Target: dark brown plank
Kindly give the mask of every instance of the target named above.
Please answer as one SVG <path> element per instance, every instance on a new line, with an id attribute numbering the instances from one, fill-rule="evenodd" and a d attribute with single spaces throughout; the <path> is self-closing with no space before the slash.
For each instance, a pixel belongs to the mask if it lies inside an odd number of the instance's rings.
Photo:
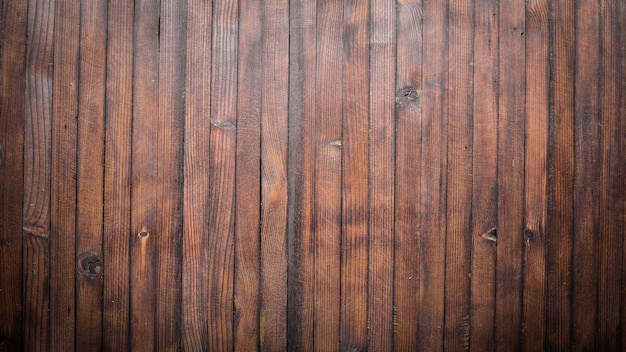
<path id="1" fill-rule="evenodd" d="M 418 307 L 419 311 L 418 346 L 421 351 L 440 349 L 443 342 L 444 310 L 445 236 L 446 197 L 447 133 L 445 90 L 444 80 L 447 76 L 448 38 L 447 25 L 448 1 L 428 1 L 423 4 L 423 93 L 421 98 L 422 106 L 422 151 L 420 171 L 420 181 L 419 216 L 421 229 L 418 233 L 419 239 L 419 278 L 420 294 Z"/>
<path id="2" fill-rule="evenodd" d="M 209 319 L 209 351 L 229 351 L 233 349 L 233 325 L 234 245 L 234 194 L 237 111 L 237 49 L 238 27 L 238 2 L 233 0 L 222 0 L 213 2 L 213 33 L 212 52 L 210 152 L 209 161 L 210 165 L 209 202 L 211 207 L 209 221 L 209 251 L 208 255 L 209 275 L 208 287 L 209 301 L 208 309 Z"/>
<path id="3" fill-rule="evenodd" d="M 597 311 L 598 263 L 599 216 L 600 164 L 595 162 L 600 159 L 600 101 L 599 75 L 601 62 L 599 5 L 597 1 L 580 0 L 576 2 L 575 26 L 576 34 L 575 82 L 574 145 L 575 160 L 574 169 L 574 213 L 572 315 L 572 349 L 578 351 L 591 350 L 597 347 Z"/>
<path id="4" fill-rule="evenodd" d="M 102 252 L 103 224 L 104 130 L 106 66 L 107 2 L 99 0 L 93 2 L 81 1 L 80 12 L 80 50 L 78 95 L 77 160 L 76 266 L 76 349 L 83 350 L 97 351 L 102 349 L 102 311 L 103 267 Z"/>
<path id="5" fill-rule="evenodd" d="M 341 37 L 336 34 L 343 32 L 343 6 L 341 1 L 333 0 L 320 0 L 317 5 L 317 37 L 316 112 L 315 132 L 316 138 L 315 173 L 315 204 L 313 225 L 314 275 L 314 329 L 313 342 L 315 351 L 339 350 L 340 345 L 340 289 L 341 211 L 342 105 L 342 61 L 343 57 Z"/>
<path id="6" fill-rule="evenodd" d="M 395 159 L 394 147 L 395 141 L 395 44 L 396 35 L 395 3 L 381 0 L 371 0 L 370 31 L 370 79 L 369 174 L 370 200 L 369 205 L 369 252 L 368 275 L 368 297 L 369 351 L 388 351 L 393 349 L 393 272 L 394 207 L 395 173 L 390 171 L 394 169 Z"/>
<path id="7" fill-rule="evenodd" d="M 418 309 L 419 285 L 419 252 L 418 248 L 420 176 L 421 158 L 421 127 L 422 117 L 421 102 L 423 74 L 422 69 L 423 14 L 421 0 L 404 0 L 398 2 L 397 12 L 396 53 L 396 95 L 395 99 L 396 109 L 396 138 L 395 151 L 396 155 L 395 196 L 394 285 L 394 349 L 398 351 L 414 351 L 419 350 L 416 337 L 418 333 L 419 315 Z"/>
<path id="8" fill-rule="evenodd" d="M 235 278 L 234 347 L 236 351 L 255 351 L 259 349 L 259 317 L 261 273 L 261 241 L 259 232 L 261 195 L 261 139 L 262 61 L 258 59 L 263 48 L 262 11 L 263 1 L 246 1 L 240 3 L 239 21 L 240 31 L 238 51 L 238 116 L 237 137 L 236 196 L 235 249 Z"/>
<path id="9" fill-rule="evenodd" d="M 187 6 L 186 91 L 185 110 L 186 108 L 184 131 L 185 136 L 184 173 L 182 272 L 182 344 L 185 351 L 208 350 L 208 280 L 209 274 L 208 257 L 209 213 L 210 209 L 209 192 L 210 169 L 205 157 L 209 155 L 210 141 L 207 137 L 210 133 L 210 120 L 211 96 L 210 92 L 211 70 L 211 54 L 212 8 L 211 4 L 200 0 L 189 0 Z"/>
<path id="10" fill-rule="evenodd" d="M 600 26 L 601 65 L 600 136 L 601 140 L 600 149 L 600 194 L 598 256 L 598 317 L 597 325 L 598 332 L 596 349 L 606 351 L 623 349 L 620 339 L 620 311 L 616 308 L 620 306 L 621 287 L 623 283 L 622 270 L 622 261 L 623 233 L 626 193 L 626 165 L 624 141 L 624 116 L 619 113 L 620 86 L 624 76 L 620 75 L 619 62 L 619 49 L 623 44 L 623 38 L 619 32 L 618 23 L 624 21 L 620 14 L 618 2 L 612 1 L 600 1 L 601 28 Z"/>
<path id="11" fill-rule="evenodd" d="M 107 40 L 107 63 L 105 141 L 104 206 L 104 222 L 103 259 L 106 264 L 104 279 L 103 298 L 103 349 L 108 351 L 125 350 L 130 349 L 130 327 L 129 323 L 130 305 L 130 273 L 129 236 L 135 235 L 131 230 L 131 173 L 132 91 L 133 51 L 133 4 L 122 1 L 109 1 Z"/>
<path id="12" fill-rule="evenodd" d="M 369 19 L 370 5 L 369 1 L 345 1 L 344 6 L 344 29 L 343 46 L 344 50 L 343 127 L 342 137 L 343 149 L 342 168 L 343 172 L 342 187 L 341 312 L 341 351 L 364 351 L 367 346 L 367 297 L 368 259 L 368 191 L 369 71 Z"/>
<path id="13" fill-rule="evenodd" d="M 48 285 L 50 277 L 49 270 L 50 199 L 51 169 L 51 136 L 53 80 L 53 50 L 54 2 L 46 0 L 30 0 L 28 9 L 27 50 L 25 111 L 24 166 L 23 241 L 23 277 L 24 299 L 23 304 L 24 350 L 46 350 L 50 339 L 49 312 L 50 293 Z"/>
<path id="14" fill-rule="evenodd" d="M 524 250 L 523 327 L 522 346 L 524 350 L 531 351 L 542 350 L 544 346 L 546 277 L 545 238 L 547 203 L 547 163 L 549 111 L 549 86 L 550 82 L 549 61 L 549 3 L 545 0 L 527 1 L 526 16 L 526 76 L 526 123 L 525 178 L 525 209 Z"/>
<path id="15" fill-rule="evenodd" d="M 525 82 L 525 42 L 524 33 L 525 7 L 524 1 L 514 0 L 505 0 L 500 2 L 499 15 L 499 91 L 498 153 L 497 248 L 496 289 L 496 350 L 503 351 L 517 350 L 521 347 L 522 297 L 522 272 L 524 189 L 524 137 L 525 107 L 524 102 Z"/>
<path id="16" fill-rule="evenodd" d="M 473 139 L 472 232 L 471 273 L 470 349 L 481 351 L 492 351 L 495 347 L 495 279 L 497 228 L 497 161 L 498 105 L 497 101 L 498 83 L 498 4 L 494 2 L 479 1 L 475 3 L 474 16 L 474 52 Z"/>
<path id="17" fill-rule="evenodd" d="M 571 323 L 571 262 L 573 213 L 572 209 L 574 190 L 573 170 L 574 164 L 574 87 L 572 83 L 574 78 L 574 1 L 556 1 L 552 3 L 551 36 L 553 57 L 551 62 L 552 78 L 552 93 L 553 107 L 551 112 L 550 131 L 548 194 L 548 211 L 546 225 L 547 254 L 546 259 L 546 286 L 547 292 L 545 346 L 547 350 L 566 351 L 570 349 L 571 337 L 570 331 Z"/>
<path id="18" fill-rule="evenodd" d="M 0 151 L 0 192 L 0 315 L 0 351 L 17 351 L 23 349 L 22 311 L 23 304 L 22 241 L 23 200 L 24 184 L 23 174 L 24 168 L 24 131 L 25 103 L 24 98 L 25 86 L 24 75 L 26 63 L 27 14 L 28 1 L 3 1 L 0 5 Z"/>
<path id="19" fill-rule="evenodd" d="M 448 111 L 447 118 L 448 134 L 447 161 L 448 159 L 446 214 L 446 258 L 445 323 L 444 348 L 454 351 L 468 350 L 470 339 L 470 280 L 471 260 L 471 230 L 473 147 L 473 86 L 472 82 L 473 64 L 473 24 L 474 10 L 472 1 L 452 1 L 449 6 L 448 23 L 449 38 L 448 36 L 449 52 L 446 88 Z"/>
<path id="20" fill-rule="evenodd" d="M 263 23 L 263 48 L 261 55 L 263 69 L 262 80 L 261 130 L 261 272 L 260 331 L 260 349 L 264 351 L 284 351 L 286 347 L 286 308 L 284 304 L 287 300 L 287 249 L 286 238 L 287 216 L 287 186 L 288 78 L 289 44 L 289 19 L 288 4 L 286 0 L 264 0 L 262 9 Z"/>
<path id="21" fill-rule="evenodd" d="M 314 253 L 312 249 L 315 231 L 313 226 L 315 218 L 315 188 L 316 172 L 315 168 L 316 126 L 316 70 L 317 66 L 316 51 L 316 1 L 290 1 L 290 8 L 289 106 L 289 131 L 288 228 L 288 269 L 287 350 L 292 351 L 312 351 L 314 343 L 314 290 L 315 278 Z"/>
<path id="22" fill-rule="evenodd" d="M 158 168 L 156 143 L 158 138 L 158 103 L 159 17 L 159 0 L 140 0 L 135 3 L 134 12 L 135 17 L 134 21 L 133 94 L 131 218 L 130 268 L 130 324 L 131 350 L 151 351 L 156 348 L 157 321 L 156 316 L 157 263 L 156 252 L 160 234 L 157 231 L 158 188 L 157 177 Z"/>

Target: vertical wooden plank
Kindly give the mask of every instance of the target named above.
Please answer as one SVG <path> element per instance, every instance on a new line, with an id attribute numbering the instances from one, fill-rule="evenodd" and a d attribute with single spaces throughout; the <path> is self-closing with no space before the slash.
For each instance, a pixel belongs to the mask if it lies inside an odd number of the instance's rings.
<path id="1" fill-rule="evenodd" d="M 182 289 L 181 268 L 182 215 L 183 177 L 182 173 L 183 159 L 183 146 L 185 110 L 186 25 L 187 1 L 161 1 L 159 21 L 159 95 L 157 155 L 158 159 L 157 182 L 158 207 L 157 240 L 157 312 L 156 317 L 158 322 L 157 337 L 157 349 L 177 351 L 182 350 L 181 337 L 181 300 Z"/>
<path id="2" fill-rule="evenodd" d="M 447 128 L 445 92 L 445 80 L 447 76 L 448 42 L 447 22 L 448 14 L 448 1 L 435 1 L 425 0 L 424 4 L 423 39 L 423 78 L 422 111 L 422 149 L 420 179 L 419 217 L 420 221 L 419 238 L 419 316 L 418 347 L 422 350 L 435 350 L 442 348 L 444 323 L 445 234 L 447 162 Z"/>
<path id="3" fill-rule="evenodd" d="M 367 349 L 367 299 L 368 257 L 368 182 L 369 78 L 369 19 L 370 5 L 369 1 L 350 1 L 344 1 L 344 32 L 343 37 L 344 59 L 343 113 L 342 204 L 341 290 L 341 351 L 361 351 Z"/>
<path id="4" fill-rule="evenodd" d="M 105 134 L 104 215 L 103 259 L 106 266 L 106 273 L 104 277 L 103 300 L 103 349 L 108 351 L 125 350 L 130 349 L 130 277 L 129 236 L 135 236 L 131 227 L 131 150 L 133 79 L 133 29 L 134 5 L 124 0 L 113 0 L 109 2 L 108 15 L 107 48 L 106 107 Z"/>
<path id="5" fill-rule="evenodd" d="M 288 229 L 288 273 L 287 350 L 292 351 L 312 351 L 314 343 L 314 326 L 315 302 L 314 298 L 315 270 L 313 249 L 315 230 L 315 182 L 317 173 L 315 168 L 316 126 L 316 98 L 317 78 L 316 74 L 317 62 L 316 53 L 317 47 L 316 42 L 317 24 L 316 20 L 317 6 L 316 1 L 290 1 L 289 102 L 289 130 Z"/>
<path id="6" fill-rule="evenodd" d="M 229 351 L 233 349 L 233 328 L 232 324 L 233 314 L 234 256 L 234 191 L 236 142 L 237 64 L 238 13 L 238 2 L 233 0 L 220 0 L 213 3 L 213 26 L 211 96 L 210 166 L 209 203 L 212 209 L 209 219 L 209 251 L 208 264 L 210 269 L 208 286 L 209 300 L 208 310 L 209 318 L 209 351 Z"/>
<path id="7" fill-rule="evenodd" d="M 498 104 L 497 100 L 498 84 L 498 3 L 489 1 L 477 1 L 474 7 L 474 67 L 473 78 L 474 82 L 473 109 L 473 157 L 472 234 L 471 273 L 470 349 L 480 351 L 492 351 L 495 347 L 495 289 L 497 225 L 497 162 Z"/>
<path id="8" fill-rule="evenodd" d="M 157 326 L 156 313 L 157 265 L 156 250 L 160 235 L 157 231 L 157 172 L 158 168 L 156 143 L 158 136 L 158 106 L 159 14 L 159 0 L 140 0 L 135 2 L 133 75 L 132 173 L 131 206 L 131 240 L 130 247 L 131 261 L 130 322 L 131 350 L 150 351 L 156 348 L 156 332 Z"/>
<path id="9" fill-rule="evenodd" d="M 261 133 L 261 270 L 260 333 L 260 349 L 266 351 L 284 351 L 286 347 L 286 319 L 287 283 L 287 251 L 286 237 L 287 215 L 287 157 L 288 135 L 288 72 L 286 68 L 289 62 L 289 14 L 286 0 L 265 0 L 262 9 L 263 23 L 262 78 Z"/>
<path id="10" fill-rule="evenodd" d="M 189 0 L 187 7 L 186 88 L 186 108 L 184 131 L 185 148 L 184 157 L 183 239 L 182 258 L 182 281 L 183 349 L 187 351 L 208 350 L 208 305 L 209 301 L 208 284 L 209 273 L 208 254 L 209 249 L 208 244 L 210 212 L 212 206 L 209 202 L 210 165 L 208 159 L 210 148 L 210 139 L 205 137 L 210 134 L 210 119 L 205 118 L 211 114 L 211 75 L 211 63 L 212 3 L 199 0 Z"/>
<path id="11" fill-rule="evenodd" d="M 417 342 L 419 315 L 418 309 L 419 285 L 419 212 L 421 153 L 421 124 L 422 120 L 421 99 L 423 84 L 422 59 L 423 25 L 423 5 L 421 0 L 402 0 L 397 3 L 396 62 L 396 95 L 395 102 L 396 124 L 396 158 L 395 213 L 394 268 L 394 351 L 413 351 L 420 350 Z"/>
<path id="12" fill-rule="evenodd" d="M 95 351 L 102 350 L 102 296 L 103 274 L 102 248 L 103 212 L 104 123 L 106 68 L 106 41 L 107 5 L 106 1 L 85 2 L 81 0 L 80 13 L 80 45 L 77 142 L 76 241 L 76 349 Z"/>
<path id="13" fill-rule="evenodd" d="M 258 58 L 263 49 L 262 10 L 263 2 L 258 0 L 240 2 L 239 17 L 240 31 L 238 49 L 238 110 L 236 183 L 235 262 L 235 279 L 234 294 L 235 300 L 234 325 L 234 347 L 236 351 L 255 351 L 259 349 L 259 326 L 261 270 L 260 264 L 261 252 L 260 232 L 261 176 L 261 141 L 262 61 Z"/>
<path id="14" fill-rule="evenodd" d="M 618 28 L 619 21 L 624 22 L 623 18 L 617 17 L 620 13 L 618 2 L 602 0 L 600 4 L 601 25 L 600 29 L 601 47 L 601 82 L 600 140 L 601 169 L 600 174 L 600 194 L 598 254 L 598 337 L 597 350 L 622 350 L 620 338 L 620 313 L 618 309 L 620 303 L 621 287 L 623 283 L 621 249 L 623 245 L 623 230 L 626 199 L 626 165 L 624 143 L 624 115 L 620 115 L 620 84 L 625 77 L 621 74 L 618 62 L 620 46 L 623 46 L 623 39 L 620 35 Z"/>
<path id="15" fill-rule="evenodd" d="M 393 250 L 394 228 L 394 207 L 395 173 L 390 171 L 395 167 L 395 48 L 395 2 L 383 0 L 371 0 L 370 35 L 370 89 L 369 180 L 370 195 L 369 210 L 369 243 L 368 290 L 369 351 L 388 351 L 393 349 L 393 268 L 394 254 Z"/>
<path id="16" fill-rule="evenodd" d="M 574 35 L 574 1 L 554 1 L 552 5 L 552 48 L 553 56 L 551 65 L 552 75 L 552 92 L 553 106 L 550 133 L 548 193 L 548 212 L 546 225 L 547 243 L 546 270 L 547 274 L 546 281 L 546 318 L 545 349 L 564 351 L 571 349 L 571 287 L 573 213 L 572 209 L 574 193 L 574 83 L 575 48 Z"/>
<path id="17" fill-rule="evenodd" d="M 576 0 L 576 11 L 575 24 L 576 36 L 574 138 L 575 165 L 574 170 L 574 215 L 572 311 L 572 349 L 578 351 L 596 349 L 597 316 L 598 258 L 599 205 L 600 173 L 600 119 L 599 115 L 600 73 L 601 56 L 600 51 L 599 2 L 595 0 Z"/>
<path id="18" fill-rule="evenodd" d="M 496 292 L 496 350 L 509 351 L 521 348 L 522 296 L 522 269 L 524 190 L 524 135 L 525 109 L 524 102 L 525 80 L 525 39 L 523 35 L 525 23 L 525 1 L 515 0 L 505 0 L 500 2 L 499 16 L 499 104 L 498 141 L 498 195 L 497 206 L 498 212 L 497 243 Z"/>
<path id="19" fill-rule="evenodd" d="M 3 318 L 0 324 L 0 351 L 23 350 L 22 309 L 23 305 L 22 246 L 22 232 L 24 177 L 24 132 L 25 102 L 23 93 L 25 89 L 24 75 L 26 64 L 27 15 L 28 1 L 3 1 L 0 6 L 0 155 L 0 195 L 0 314 Z"/>
<path id="20" fill-rule="evenodd" d="M 341 165 L 342 95 L 338 93 L 342 90 L 343 61 L 341 37 L 336 34 L 343 31 L 343 6 L 340 0 L 319 0 L 317 7 L 316 123 L 315 188 L 315 218 L 313 222 L 314 234 L 313 242 L 315 274 L 314 281 L 314 350 L 319 351 L 338 350 L 340 346 L 340 282 L 341 218 Z"/>
<path id="21" fill-rule="evenodd" d="M 546 274 L 546 260 L 545 256 L 547 197 L 547 158 L 549 127 L 549 86 L 550 82 L 549 59 L 549 3 L 545 0 L 534 0 L 526 3 L 526 31 L 523 35 L 526 39 L 526 123 L 525 178 L 525 228 L 523 233 L 524 245 L 523 333 L 522 340 L 523 349 L 529 351 L 544 349 Z"/>
<path id="22" fill-rule="evenodd" d="M 49 246 L 50 221 L 51 141 L 53 72 L 53 37 L 55 0 L 30 0 L 28 11 L 27 50 L 25 113 L 24 164 L 23 243 L 23 261 L 24 299 L 23 306 L 24 350 L 46 350 L 50 340 L 49 311 L 50 293 L 48 285 L 50 277 Z"/>
<path id="23" fill-rule="evenodd" d="M 448 160 L 446 214 L 446 257 L 445 322 L 444 345 L 448 350 L 469 350 L 470 326 L 470 308 L 471 232 L 473 147 L 473 82 L 472 78 L 473 68 L 473 51 L 474 11 L 472 1 L 454 1 L 449 4 L 448 27 L 449 35 L 448 39 L 449 49 L 447 84 L 442 82 L 447 88 L 448 103 L 447 125 L 448 136 L 447 159 Z"/>

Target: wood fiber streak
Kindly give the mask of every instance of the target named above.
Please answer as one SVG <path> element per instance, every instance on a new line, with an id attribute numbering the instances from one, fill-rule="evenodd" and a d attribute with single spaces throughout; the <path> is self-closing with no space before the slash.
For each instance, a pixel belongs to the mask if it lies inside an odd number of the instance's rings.
<path id="1" fill-rule="evenodd" d="M 24 181 L 23 177 L 24 169 L 25 98 L 24 100 L 25 84 L 24 75 L 26 67 L 27 13 L 28 1 L 3 1 L 0 5 L 0 151 L 0 192 L 0 318 L 0 351 L 23 350 L 23 273 L 22 232 Z"/>
<path id="2" fill-rule="evenodd" d="M 50 339 L 49 311 L 50 295 L 50 259 L 49 245 L 50 223 L 51 147 L 52 104 L 53 88 L 53 37 L 55 0 L 30 0 L 28 10 L 25 86 L 24 152 L 23 245 L 23 312 L 24 350 L 38 351 L 47 349 Z"/>

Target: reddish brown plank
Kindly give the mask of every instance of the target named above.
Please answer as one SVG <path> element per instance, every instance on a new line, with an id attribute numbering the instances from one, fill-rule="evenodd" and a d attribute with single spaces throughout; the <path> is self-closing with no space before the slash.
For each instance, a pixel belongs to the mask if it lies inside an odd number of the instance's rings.
<path id="1" fill-rule="evenodd" d="M 474 10 L 472 1 L 454 1 L 449 4 L 448 27 L 449 34 L 448 41 L 449 47 L 447 87 L 448 121 L 448 136 L 447 159 L 448 160 L 446 214 L 446 255 L 445 324 L 444 347 L 452 351 L 468 350 L 470 341 L 470 302 L 471 232 L 473 146 L 473 86 L 472 82 L 473 64 L 473 24 Z"/>
<path id="2" fill-rule="evenodd" d="M 474 33 L 474 54 L 473 137 L 472 233 L 471 276 L 470 350 L 491 351 L 495 349 L 495 279 L 497 228 L 497 160 L 498 106 L 497 101 L 498 81 L 498 4 L 494 2 L 475 2 L 474 17 L 475 28 Z"/>
<path id="3" fill-rule="evenodd" d="M 369 1 L 345 1 L 344 6 L 344 35 L 343 39 L 344 57 L 343 116 L 342 203 L 341 298 L 341 351 L 365 350 L 367 346 L 367 292 L 368 264 L 368 167 L 369 93 L 369 21 L 370 5 Z"/>
<path id="4" fill-rule="evenodd" d="M 340 346 L 340 286 L 341 224 L 341 173 L 342 143 L 341 139 L 342 117 L 342 74 L 342 46 L 341 37 L 336 34 L 343 31 L 343 6 L 341 1 L 333 0 L 320 0 L 317 5 L 317 56 L 315 137 L 315 198 L 313 227 L 314 273 L 314 321 L 313 344 L 316 351 L 338 350 Z"/>
<path id="5" fill-rule="evenodd" d="M 24 169 L 24 131 L 25 103 L 24 99 L 25 83 L 23 77 L 26 64 L 27 14 L 28 1 L 3 1 L 0 6 L 0 180 L 0 221 L 0 318 L 0 350 L 4 351 L 23 350 L 22 309 L 23 305 L 22 240 L 23 199 L 24 185 L 23 173 Z"/>
<path id="6" fill-rule="evenodd" d="M 23 283 L 24 293 L 23 300 L 24 350 L 46 350 L 50 339 L 49 312 L 50 292 L 48 287 L 50 278 L 49 245 L 50 223 L 51 137 L 53 80 L 53 53 L 54 1 L 46 0 L 30 0 L 28 10 L 27 45 L 25 78 L 26 82 L 25 103 L 24 165 L 23 242 Z M 64 334 L 74 334 L 71 330 Z"/>
<path id="7" fill-rule="evenodd" d="M 595 1 L 580 0 L 576 2 L 575 26 L 576 34 L 575 82 L 574 141 L 575 162 L 574 167 L 574 214 L 572 312 L 572 349 L 576 351 L 591 350 L 597 347 L 597 311 L 598 263 L 599 215 L 600 165 L 595 162 L 600 159 L 600 96 L 599 77 L 601 65 L 599 3 Z"/>
<path id="8" fill-rule="evenodd" d="M 499 91 L 498 153 L 497 248 L 496 285 L 496 350 L 503 351 L 517 350 L 521 347 L 522 297 L 522 272 L 524 189 L 524 153 L 525 107 L 524 103 L 525 81 L 525 39 L 523 34 L 525 30 L 525 10 L 524 1 L 514 0 L 500 1 L 499 14 Z"/>
<path id="9" fill-rule="evenodd" d="M 444 80 L 447 76 L 448 38 L 447 25 L 448 1 L 423 2 L 423 93 L 421 98 L 422 106 L 422 150 L 420 172 L 419 218 L 421 227 L 418 231 L 419 265 L 419 281 L 420 291 L 418 309 L 419 309 L 418 346 L 420 350 L 435 350 L 441 348 L 443 342 L 444 318 L 445 229 L 447 174 L 447 128 L 445 90 Z"/>
<path id="10" fill-rule="evenodd" d="M 570 349 L 571 337 L 571 262 L 573 213 L 572 208 L 574 192 L 573 186 L 574 158 L 574 85 L 572 84 L 574 76 L 574 1 L 557 1 L 552 3 L 552 23 L 551 28 L 553 57 L 551 62 L 552 78 L 552 93 L 553 107 L 551 112 L 550 133 L 548 193 L 548 211 L 546 225 L 547 254 L 546 259 L 546 303 L 545 349 L 565 351 Z"/>
<path id="11" fill-rule="evenodd" d="M 394 271 L 394 323 L 394 351 L 415 351 L 419 349 L 416 337 L 418 332 L 419 316 L 418 308 L 419 284 L 419 262 L 420 258 L 418 249 L 419 207 L 421 155 L 421 124 L 422 120 L 421 95 L 423 91 L 422 52 L 423 17 L 421 0 L 404 0 L 398 2 L 397 14 L 396 51 L 396 88 L 395 105 L 396 123 L 395 208 Z"/>
<path id="12" fill-rule="evenodd" d="M 134 15 L 133 100 L 132 147 L 131 227 L 130 242 L 130 346 L 132 350 L 149 351 L 156 349 L 156 338 L 157 326 L 156 315 L 157 287 L 156 252 L 160 234 L 157 231 L 157 211 L 158 207 L 157 186 L 157 174 L 158 170 L 156 145 L 158 137 L 158 99 L 159 21 L 159 0 L 140 0 L 135 3 Z"/>
<path id="13" fill-rule="evenodd" d="M 130 199 L 131 183 L 132 82 L 133 60 L 133 4 L 123 1 L 109 1 L 107 40 L 107 61 L 105 143 L 104 198 L 104 222 L 103 259 L 106 264 L 103 291 L 103 349 L 111 351 L 130 349 L 130 327 L 129 323 L 130 305 L 130 272 L 129 237 L 134 235 L 131 231 L 131 203 Z"/>

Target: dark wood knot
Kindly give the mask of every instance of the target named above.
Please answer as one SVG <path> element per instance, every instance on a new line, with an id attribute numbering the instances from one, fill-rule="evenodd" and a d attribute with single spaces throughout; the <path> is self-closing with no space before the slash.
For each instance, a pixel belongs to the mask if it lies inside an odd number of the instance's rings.
<path id="1" fill-rule="evenodd" d="M 81 253 L 78 257 L 78 268 L 80 273 L 87 276 L 93 277 L 98 276 L 102 276 L 103 272 L 103 263 L 102 256 L 91 251 Z"/>
<path id="2" fill-rule="evenodd" d="M 419 100 L 419 93 L 415 87 L 406 87 L 399 90 L 396 94 L 395 101 L 396 99 L 396 106 L 400 108 L 404 107 L 410 103 Z"/>

